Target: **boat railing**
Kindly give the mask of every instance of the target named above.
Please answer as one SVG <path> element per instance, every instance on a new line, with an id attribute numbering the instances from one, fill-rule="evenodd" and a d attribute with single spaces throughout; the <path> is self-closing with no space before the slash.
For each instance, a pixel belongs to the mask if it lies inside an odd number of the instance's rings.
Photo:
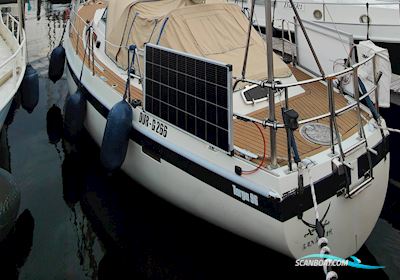
<path id="1" fill-rule="evenodd" d="M 330 122 L 330 130 L 331 134 L 335 133 L 339 136 L 335 122 L 336 117 L 341 115 L 350 110 L 357 109 L 360 121 L 358 121 L 358 127 L 360 138 L 362 138 L 363 130 L 361 119 L 361 110 L 360 101 L 370 97 L 370 95 L 375 94 L 375 106 L 374 110 L 379 114 L 379 95 L 377 83 L 379 79 L 376 72 L 376 60 L 381 54 L 375 53 L 361 61 L 350 65 L 343 65 L 345 69 L 329 74 L 325 74 L 310 42 L 308 41 L 308 46 L 313 54 L 316 63 L 319 67 L 320 74 L 317 77 L 285 84 L 275 82 L 261 81 L 257 81 L 244 78 L 236 79 L 235 85 L 239 84 L 239 82 L 256 85 L 266 89 L 270 92 L 284 93 L 284 109 L 289 109 L 289 103 L 288 92 L 289 88 L 323 82 L 326 82 L 328 112 L 317 116 L 313 116 L 303 120 L 299 115 L 300 121 L 297 123 L 300 125 L 328 118 Z M 352 75 L 354 96 L 349 98 L 349 103 L 342 108 L 336 109 L 334 103 L 334 87 L 333 85 L 335 80 L 340 81 L 342 77 Z M 286 19 L 274 19 L 281 21 L 282 31 L 282 58 L 285 59 L 285 42 L 290 44 L 293 66 L 295 66 L 297 57 L 294 52 L 291 30 L 301 29 L 307 40 L 309 38 L 303 25 L 299 21 L 292 22 Z M 237 114 L 233 115 L 240 121 L 251 122 L 260 124 L 271 131 L 271 138 L 275 138 L 278 129 L 287 129 L 283 122 L 278 122 L 274 116 L 265 116 L 265 119 L 257 119 Z M 373 81 L 373 85 L 367 92 L 360 96 L 359 92 L 358 69 L 363 66 L 372 63 L 374 77 L 372 77 Z M 276 143 L 271 141 L 271 166 L 276 166 L 276 150 Z M 356 46 L 353 42 L 347 54 L 347 62 L 354 61 L 354 50 Z M 331 145 L 332 154 L 335 154 L 335 144 L 331 136 Z M 283 36 L 287 32 L 288 40 Z M 275 105 L 274 108 L 268 108 L 275 111 Z M 298 40 L 296 39 L 296 45 Z M 288 161 L 290 165 L 289 157 Z"/>
<path id="2" fill-rule="evenodd" d="M 26 51 L 26 39 L 24 31 L 21 26 L 18 20 L 13 16 L 9 12 L 2 17 L 0 24 L 8 30 L 5 31 L 9 34 L 2 39 L 9 40 L 13 40 L 14 42 L 9 42 L 11 49 L 13 52 L 13 54 L 0 64 L 0 72 L 6 69 L 6 73 L 2 73 L 2 77 L 0 79 L 0 83 L 3 84 L 10 78 L 13 77 L 15 83 L 17 83 L 18 77 L 22 70 L 25 65 Z M 15 43 L 15 46 L 11 46 L 14 43 Z"/>
<path id="3" fill-rule="evenodd" d="M 261 87 L 283 92 L 285 96 L 285 106 L 288 110 L 290 107 L 288 93 L 289 88 L 315 83 L 327 82 L 327 94 L 326 94 L 329 111 L 323 114 L 305 119 L 300 118 L 299 123 L 300 125 L 328 118 L 330 119 L 330 130 L 334 131 L 333 123 L 335 118 L 350 110 L 356 109 L 360 112 L 360 102 L 375 93 L 375 100 L 378 100 L 379 96 L 378 88 L 376 78 L 374 81 L 374 86 L 366 93 L 359 97 L 358 80 L 358 68 L 364 65 L 371 61 L 375 70 L 376 64 L 376 60 L 379 55 L 374 53 L 362 61 L 349 66 L 340 71 L 326 75 L 286 84 L 271 82 L 254 80 L 243 78 L 233 78 L 238 82 L 257 85 Z M 352 75 L 353 79 L 354 92 L 354 96 L 349 104 L 339 109 L 335 109 L 334 102 L 334 89 L 333 82 L 346 75 Z M 84 44 L 85 38 L 91 38 L 93 31 L 90 24 L 80 17 L 76 10 L 71 12 L 70 27 L 70 32 L 74 32 L 77 37 L 76 44 L 76 53 L 79 53 L 79 43 Z M 233 117 L 240 121 L 256 123 L 261 125 L 265 128 L 273 129 L 275 135 L 278 129 L 286 129 L 285 124 L 281 123 L 276 120 L 271 121 L 267 117 L 264 119 L 259 119 L 237 113 L 233 113 Z M 83 48 L 88 55 L 90 61 L 86 62 L 90 65 L 96 65 L 96 58 L 90 48 Z M 83 31 L 79 32 L 77 26 L 77 21 L 84 25 Z M 358 122 L 359 129 L 359 133 L 363 130 L 362 121 Z M 332 139 L 331 144 L 331 150 L 335 151 L 335 144 Z M 97 32 L 96 35 L 106 37 L 103 33 Z M 89 30 L 91 34 L 84 35 L 85 30 Z M 121 48 L 129 46 L 115 46 Z M 378 106 L 375 107 L 378 111 Z M 276 146 L 271 149 L 276 149 Z M 269 108 L 274 110 L 276 108 Z M 93 75 L 95 74 L 93 70 Z"/>
<path id="4" fill-rule="evenodd" d="M 281 52 L 282 54 L 282 58 L 285 62 L 285 43 L 287 43 L 289 44 L 291 59 L 294 66 L 295 60 L 295 54 L 293 49 L 293 45 L 292 34 L 291 32 L 288 32 L 288 39 L 285 38 L 285 32 L 281 32 L 281 36 L 282 48 Z M 290 28 L 291 24 L 293 23 L 285 19 L 281 19 L 281 22 L 282 30 L 285 30 L 285 29 L 285 25 L 288 31 L 289 31 L 292 29 Z"/>
<path id="5" fill-rule="evenodd" d="M 374 65 L 377 54 L 374 54 L 367 58 L 363 61 L 355 64 L 341 71 L 336 72 L 328 75 L 324 77 L 318 77 L 306 80 L 298 81 L 298 82 L 283 84 L 279 83 L 269 83 L 264 81 L 260 81 L 245 79 L 239 79 L 239 81 L 251 84 L 257 85 L 264 88 L 270 88 L 273 90 L 277 89 L 287 91 L 290 87 L 300 86 L 313 83 L 326 81 L 327 82 L 333 81 L 347 74 L 351 74 L 353 77 L 357 77 L 358 69 L 360 66 L 364 65 L 372 60 Z M 247 121 L 255 122 L 264 126 L 272 127 L 277 128 L 285 128 L 285 124 L 277 122 L 272 123 L 267 120 L 263 120 L 254 118 L 244 115 L 234 113 L 234 117 L 235 116 L 242 120 Z M 357 106 L 357 101 L 355 100 L 351 102 L 346 106 L 334 111 L 333 113 L 338 116 L 351 109 Z M 299 121 L 299 124 L 304 124 L 315 121 L 323 119 L 330 116 L 331 112 L 328 112 L 324 114 Z M 359 97 L 359 101 L 361 101 L 369 96 L 374 93 L 377 98 L 379 94 L 378 89 L 376 82 L 375 85 L 365 94 Z M 334 92 L 327 92 L 327 97 Z M 356 89 L 353 90 L 356 92 Z M 357 89 L 358 92 L 358 86 Z"/>
<path id="6" fill-rule="evenodd" d="M 376 58 L 382 55 L 378 53 L 374 53 L 360 62 L 350 65 L 342 70 L 332 73 L 308 79 L 285 84 L 279 83 L 247 79 L 246 78 L 236 79 L 236 84 L 242 82 L 259 86 L 265 88 L 270 88 L 273 90 L 281 90 L 285 91 L 285 96 L 287 96 L 287 92 L 289 88 L 299 86 L 320 82 L 324 82 L 332 81 L 347 75 L 352 75 L 354 79 L 359 67 L 365 65 L 371 61 L 374 68 L 376 67 Z M 289 44 L 291 58 L 294 66 L 296 65 L 296 55 L 293 47 L 296 43 L 293 42 L 290 32 L 288 32 L 288 39 L 284 38 L 285 31 L 289 31 L 297 25 L 298 23 L 284 19 L 274 19 L 282 23 L 283 31 L 281 36 L 282 44 L 282 58 L 284 58 L 285 52 L 285 43 Z M 317 116 L 299 121 L 299 124 L 304 124 L 322 119 L 328 117 L 331 112 L 330 112 Z M 376 102 L 378 102 L 378 88 L 375 81 L 373 87 L 367 93 L 360 97 L 359 102 L 374 93 L 375 93 Z M 284 123 L 271 123 L 264 120 L 257 120 L 250 118 L 254 121 L 265 126 L 280 128 L 284 128 Z M 357 102 L 354 101 L 348 105 L 334 112 L 334 114 L 339 115 L 357 106 Z M 236 115 L 239 119 L 246 120 L 248 117 L 237 114 Z M 358 85 L 356 90 L 355 88 L 353 92 L 358 92 Z M 348 57 L 351 57 L 350 53 Z M 289 102 L 286 99 L 285 102 Z M 378 104 L 377 106 L 376 105 L 378 111 Z"/>
<path id="7" fill-rule="evenodd" d="M 75 48 L 77 54 L 78 53 L 79 45 L 79 41 L 85 42 L 83 36 L 82 38 L 82 33 L 79 32 L 77 26 L 77 21 L 84 25 L 84 29 L 82 30 L 87 30 L 91 28 L 91 24 L 85 21 L 77 12 L 79 8 L 75 2 L 75 6 L 71 10 L 69 24 L 70 28 L 69 29 L 69 33 L 73 32 L 78 38 Z M 105 45 L 116 48 L 123 48 L 127 50 L 129 49 L 130 45 L 117 45 L 111 42 L 106 39 L 106 35 L 100 30 L 96 29 L 95 34 L 96 38 L 101 38 Z M 85 49 L 88 55 L 89 63 L 93 63 L 94 66 L 97 60 L 94 54 L 94 51 L 88 50 Z M 144 54 L 144 49 L 137 47 L 135 52 L 136 58 L 135 56 L 136 61 L 139 61 L 139 57 L 143 58 Z M 138 63 L 138 71 L 139 75 L 131 73 L 130 76 L 137 79 L 141 81 L 142 79 L 141 73 L 144 73 L 140 67 L 140 63 Z M 93 35 L 93 30 L 91 30 L 89 35 L 91 39 Z M 87 3 L 84 2 L 80 4 Z"/>
<path id="8" fill-rule="evenodd" d="M 317 121 L 322 119 L 329 118 L 330 122 L 330 131 L 334 132 L 336 128 L 333 127 L 335 118 L 351 110 L 356 109 L 359 116 L 361 116 L 361 107 L 360 102 L 365 99 L 374 94 L 376 102 L 375 104 L 377 112 L 379 110 L 378 106 L 379 94 L 377 82 L 377 77 L 373 80 L 374 85 L 366 93 L 361 96 L 359 94 L 358 69 L 363 66 L 372 61 L 375 74 L 376 60 L 379 55 L 374 53 L 362 61 L 349 66 L 343 70 L 323 76 L 318 77 L 296 82 L 283 84 L 281 83 L 269 83 L 265 81 L 260 81 L 245 79 L 236 79 L 238 81 L 256 85 L 273 90 L 284 93 L 284 98 L 285 110 L 290 108 L 288 93 L 288 88 L 316 83 L 326 82 L 327 86 L 326 87 L 327 90 L 326 95 L 329 111 L 323 114 L 304 119 L 302 119 L 300 115 L 299 125 Z M 334 101 L 335 90 L 333 85 L 335 80 L 337 80 L 346 75 L 352 75 L 354 97 L 349 96 L 349 103 L 345 106 L 335 110 Z M 256 123 L 261 125 L 266 128 L 273 128 L 274 133 L 276 134 L 278 129 L 286 129 L 285 123 L 274 120 L 269 120 L 266 115 L 266 119 L 260 119 L 236 113 L 232 115 L 239 121 Z M 332 136 L 330 146 L 333 155 L 335 155 L 335 144 Z M 358 129 L 360 136 L 363 130 L 363 125 L 360 120 L 358 123 Z M 271 110 L 275 110 L 275 108 L 268 108 Z M 276 149 L 276 147 L 272 147 L 272 149 Z M 273 160 L 271 157 L 271 163 Z"/>

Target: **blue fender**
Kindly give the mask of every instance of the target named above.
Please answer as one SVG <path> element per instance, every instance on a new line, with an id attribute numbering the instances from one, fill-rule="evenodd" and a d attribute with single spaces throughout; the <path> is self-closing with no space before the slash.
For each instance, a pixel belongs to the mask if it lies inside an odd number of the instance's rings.
<path id="1" fill-rule="evenodd" d="M 34 109 L 37 105 L 39 101 L 39 79 L 37 71 L 29 64 L 27 64 L 25 72 L 24 77 L 21 84 L 21 104 L 24 109 L 29 113 L 32 113 Z"/>
<path id="2" fill-rule="evenodd" d="M 129 141 L 129 137 L 132 126 L 133 115 L 131 106 L 126 101 L 122 100 L 114 105 L 108 116 L 101 147 L 100 158 L 102 164 L 107 171 L 111 172 L 121 167 L 125 159 Z"/>
<path id="3" fill-rule="evenodd" d="M 64 72 L 65 58 L 66 56 L 64 47 L 60 44 L 59 46 L 52 51 L 49 64 L 48 72 L 48 76 L 50 80 L 54 83 L 61 79 L 62 76 Z"/>
<path id="4" fill-rule="evenodd" d="M 20 202 L 20 191 L 16 186 L 15 182 L 12 177 L 12 175 L 3 169 L 0 169 L 0 242 L 4 239 L 13 227 L 19 210 Z"/>

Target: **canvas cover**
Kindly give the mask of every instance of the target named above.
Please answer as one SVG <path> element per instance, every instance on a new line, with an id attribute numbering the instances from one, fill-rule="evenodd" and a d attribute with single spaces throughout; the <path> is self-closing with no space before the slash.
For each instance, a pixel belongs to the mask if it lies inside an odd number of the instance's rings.
<path id="1" fill-rule="evenodd" d="M 375 53 L 379 54 L 376 58 L 376 72 L 382 72 L 382 75 L 380 79 L 378 84 L 379 100 L 379 106 L 386 108 L 390 107 L 390 97 L 392 72 L 390 60 L 388 50 L 380 47 L 376 45 L 371 41 L 367 40 L 368 41 L 361 41 L 357 48 L 358 60 L 361 61 L 366 57 L 370 56 Z M 374 71 L 373 62 L 371 61 L 364 66 L 359 68 L 359 74 L 360 78 L 364 81 L 369 81 L 372 85 L 375 78 Z M 375 94 L 370 95 L 373 102 L 375 102 Z"/>
<path id="2" fill-rule="evenodd" d="M 248 21 L 237 4 L 219 3 L 196 4 L 191 0 L 168 0 L 148 1 L 114 0 L 109 2 L 107 20 L 106 35 L 107 39 L 106 50 L 107 55 L 116 62 L 119 67 L 126 69 L 128 63 L 127 46 L 134 44 L 139 48 L 143 48 L 145 43 L 149 42 L 184 52 L 234 65 L 233 66 L 233 76 L 240 77 L 242 68 L 247 37 Z M 264 41 L 254 29 L 250 41 L 250 47 L 247 66 L 246 78 L 264 80 L 267 76 L 266 66 L 267 62 Z M 275 78 L 289 77 L 291 72 L 287 66 L 278 56 L 274 54 L 274 74 Z M 142 70 L 143 68 L 142 61 L 139 61 Z M 222 2 L 219 0 L 211 0 L 215 2 Z"/>
<path id="3" fill-rule="evenodd" d="M 377 86 L 379 94 L 379 106 L 385 108 L 390 107 L 390 93 L 392 70 L 388 50 L 375 45 L 372 41 L 366 40 L 368 41 L 361 41 L 357 46 L 357 51 L 358 61 L 362 61 L 374 54 L 378 54 L 376 57 L 376 62 L 375 69 L 376 73 L 382 72 L 382 75 Z M 358 68 L 358 75 L 367 91 L 370 92 L 375 87 L 374 80 L 375 79 L 373 61 L 371 60 Z M 353 96 L 354 96 L 354 87 L 352 75 L 349 75 L 345 82 L 342 81 L 342 86 L 345 92 Z M 375 104 L 375 95 L 373 92 L 370 97 Z"/>

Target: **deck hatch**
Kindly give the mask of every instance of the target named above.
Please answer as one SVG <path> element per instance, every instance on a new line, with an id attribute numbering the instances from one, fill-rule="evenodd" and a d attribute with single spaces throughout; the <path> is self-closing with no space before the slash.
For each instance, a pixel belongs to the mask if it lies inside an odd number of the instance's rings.
<path id="1" fill-rule="evenodd" d="M 156 45 L 147 44 L 145 48 L 144 105 L 145 111 L 159 117 L 177 127 L 206 142 L 227 152 L 231 152 L 233 148 L 232 141 L 232 89 L 231 85 L 232 73 L 231 65 L 180 52 Z"/>
<path id="2" fill-rule="evenodd" d="M 314 144 L 326 146 L 330 145 L 331 138 L 330 133 L 330 127 L 327 125 L 321 123 L 311 122 L 313 123 L 308 123 L 301 126 L 299 133 L 305 139 Z M 335 134 L 334 137 L 334 143 L 337 144 L 337 138 Z"/>

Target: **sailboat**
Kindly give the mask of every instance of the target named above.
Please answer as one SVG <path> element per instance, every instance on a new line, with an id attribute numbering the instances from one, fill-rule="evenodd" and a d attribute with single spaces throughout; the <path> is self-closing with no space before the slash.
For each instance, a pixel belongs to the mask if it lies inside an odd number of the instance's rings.
<path id="1" fill-rule="evenodd" d="M 11 106 L 12 100 L 19 88 L 24 77 L 26 66 L 26 42 L 25 33 L 19 20 L 16 19 L 11 13 L 7 12 L 2 14 L 2 18 L 0 20 L 0 96 L 0 129 L 1 129 Z"/>
<path id="2" fill-rule="evenodd" d="M 367 239 L 377 221 L 386 195 L 389 167 L 388 136 L 384 119 L 380 117 L 374 104 L 362 102 L 379 96 L 377 78 L 366 92 L 359 90 L 360 82 L 356 73 L 362 67 L 369 67 L 379 57 L 374 53 L 357 63 L 347 60 L 349 64 L 336 73 L 313 76 L 303 69 L 285 64 L 272 50 L 271 42 L 272 26 L 267 24 L 266 41 L 259 35 L 237 5 L 215 0 L 211 1 L 173 0 L 151 1 L 112 0 L 74 3 L 62 47 L 53 56 L 66 57 L 67 80 L 71 94 L 66 102 L 64 118 L 66 132 L 73 141 L 84 127 L 101 148 L 100 157 L 103 166 L 111 172 L 119 168 L 152 192 L 179 207 L 209 222 L 250 240 L 294 258 L 317 252 L 329 245 L 332 254 L 346 258 L 355 253 Z M 336 81 L 348 75 L 353 77 L 354 93 L 347 95 L 335 88 Z M 271 1 L 266 1 L 265 10 L 270 11 Z M 267 12 L 266 22 L 271 22 L 271 13 Z"/>

